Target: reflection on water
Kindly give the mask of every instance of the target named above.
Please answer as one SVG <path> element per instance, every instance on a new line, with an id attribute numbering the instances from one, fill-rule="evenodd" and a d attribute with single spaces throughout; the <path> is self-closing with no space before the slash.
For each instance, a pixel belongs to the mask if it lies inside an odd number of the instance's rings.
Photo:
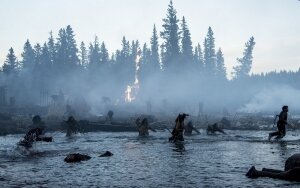
<path id="1" fill-rule="evenodd" d="M 263 178 L 253 180 L 245 177 L 247 170 L 254 164 L 258 169 L 265 168 L 283 169 L 285 160 L 291 155 L 299 151 L 299 132 L 293 133 L 293 135 L 287 134 L 286 138 L 281 141 L 267 142 L 267 132 L 261 131 L 228 131 L 226 135 L 209 136 L 205 135 L 198 135 L 186 137 L 184 142 L 174 143 L 168 143 L 169 131 L 153 133 L 150 137 L 138 137 L 136 133 L 87 133 L 68 138 L 62 133 L 47 133 L 55 138 L 53 143 L 38 143 L 28 151 L 15 145 L 23 135 L 10 135 L 0 138 L 0 183 L 6 187 L 80 187 L 210 187 L 280 187 L 284 186 L 299 187 L 299 183 Z M 66 155 L 73 152 L 87 154 L 92 157 L 89 161 L 85 161 L 78 164 L 66 164 L 63 160 Z M 108 149 L 115 155 L 107 158 L 97 157 Z"/>

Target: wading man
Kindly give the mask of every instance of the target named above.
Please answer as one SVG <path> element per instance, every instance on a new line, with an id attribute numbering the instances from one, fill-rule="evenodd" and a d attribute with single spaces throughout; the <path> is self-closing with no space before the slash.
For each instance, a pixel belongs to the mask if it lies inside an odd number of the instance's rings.
<path id="1" fill-rule="evenodd" d="M 268 140 L 271 140 L 272 137 L 277 136 L 276 139 L 283 138 L 286 134 L 286 124 L 288 124 L 287 120 L 288 114 L 288 106 L 284 106 L 283 105 L 282 110 L 279 115 L 277 115 L 279 118 L 278 122 L 277 120 L 277 125 L 278 131 L 270 133 L 269 134 Z"/>
<path id="2" fill-rule="evenodd" d="M 172 132 L 172 136 L 169 139 L 169 141 L 174 141 L 172 142 L 180 141 L 184 141 L 183 133 L 184 129 L 184 121 L 187 116 L 189 116 L 188 114 L 182 113 L 184 114 L 179 114 L 176 119 L 175 122 L 175 127 Z"/>

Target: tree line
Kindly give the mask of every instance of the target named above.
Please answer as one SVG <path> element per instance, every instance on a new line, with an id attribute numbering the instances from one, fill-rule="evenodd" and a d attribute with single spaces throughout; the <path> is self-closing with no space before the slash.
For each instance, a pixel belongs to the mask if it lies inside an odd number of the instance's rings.
<path id="1" fill-rule="evenodd" d="M 209 27 L 203 43 L 193 45 L 186 17 L 179 19 L 172 1 L 169 2 L 166 16 L 163 20 L 162 31 L 158 32 L 154 24 L 150 43 L 142 44 L 137 40 L 130 41 L 124 36 L 121 42 L 121 48 L 110 54 L 104 41 L 99 41 L 97 35 L 92 43 L 87 44 L 83 42 L 77 43 L 73 29 L 70 25 L 60 29 L 56 38 L 50 33 L 48 40 L 43 43 L 31 44 L 29 40 L 25 41 L 23 52 L 19 61 L 14 52 L 14 48 L 10 48 L 0 74 L 2 78 L 18 99 L 24 99 L 28 102 L 34 102 L 40 91 L 46 90 L 52 92 L 56 91 L 61 88 L 68 91 L 101 91 L 102 96 L 110 96 L 114 98 L 120 98 L 127 86 L 135 82 L 135 74 L 138 74 L 140 87 L 139 94 L 140 98 L 146 100 L 155 93 L 160 92 L 166 96 L 177 89 L 190 90 L 192 88 L 185 87 L 183 83 L 190 83 L 189 86 L 196 87 L 195 95 L 191 96 L 187 91 L 182 93 L 192 97 L 203 95 L 203 90 L 213 92 L 221 92 L 225 90 L 224 86 L 238 89 L 242 84 L 253 85 L 258 82 L 262 85 L 266 83 L 275 83 L 280 82 L 293 85 L 290 80 L 299 79 L 300 71 L 294 72 L 273 72 L 262 74 L 250 74 L 253 58 L 253 52 L 255 45 L 254 37 L 250 37 L 245 45 L 243 54 L 237 60 L 237 66 L 233 67 L 232 80 L 228 80 L 222 49 L 215 47 L 215 39 L 213 29 Z M 159 37 L 163 42 L 159 44 Z M 18 86 L 22 85 L 22 90 Z"/>

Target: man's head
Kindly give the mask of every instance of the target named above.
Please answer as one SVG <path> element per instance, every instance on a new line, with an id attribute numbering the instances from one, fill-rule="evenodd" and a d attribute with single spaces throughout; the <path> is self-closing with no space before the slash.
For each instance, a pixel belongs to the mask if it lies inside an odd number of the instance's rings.
<path id="1" fill-rule="evenodd" d="M 286 105 L 285 104 L 282 108 L 282 110 L 288 112 L 288 106 Z"/>
<path id="2" fill-rule="evenodd" d="M 39 124 L 41 121 L 41 117 L 39 115 L 35 115 L 32 119 L 33 124 Z"/>
<path id="3" fill-rule="evenodd" d="M 69 116 L 68 121 L 74 121 L 75 120 L 73 116 Z"/>

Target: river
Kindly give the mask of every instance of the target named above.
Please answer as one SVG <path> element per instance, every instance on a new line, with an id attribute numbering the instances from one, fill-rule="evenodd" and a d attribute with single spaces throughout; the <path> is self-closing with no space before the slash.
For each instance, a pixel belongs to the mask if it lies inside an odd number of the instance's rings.
<path id="1" fill-rule="evenodd" d="M 112 133 L 104 132 L 82 133 L 70 138 L 65 137 L 65 134 L 58 132 L 52 132 L 45 134 L 53 137 L 55 141 L 48 143 L 42 142 L 36 143 L 29 151 L 15 145 L 24 135 L 9 135 L 0 137 L 0 184 L 4 187 L 285 187 L 299 187 L 300 183 L 267 178 L 249 179 L 244 175 L 253 164 L 260 171 L 262 167 L 277 169 L 284 169 L 285 160 L 293 154 L 299 152 L 300 146 L 300 132 L 288 131 L 284 140 L 270 142 L 266 141 L 268 132 L 264 131 L 227 131 L 227 135 L 206 135 L 202 129 L 202 134 L 186 137 L 183 143 L 177 144 L 168 142 L 169 132 L 150 132 L 151 136 L 147 138 L 140 138 L 133 132 Z M 73 152 L 91 155 L 90 160 L 74 164 L 65 163 L 63 159 L 68 154 Z M 111 151 L 114 155 L 105 159 L 98 156 L 107 150 Z"/>

